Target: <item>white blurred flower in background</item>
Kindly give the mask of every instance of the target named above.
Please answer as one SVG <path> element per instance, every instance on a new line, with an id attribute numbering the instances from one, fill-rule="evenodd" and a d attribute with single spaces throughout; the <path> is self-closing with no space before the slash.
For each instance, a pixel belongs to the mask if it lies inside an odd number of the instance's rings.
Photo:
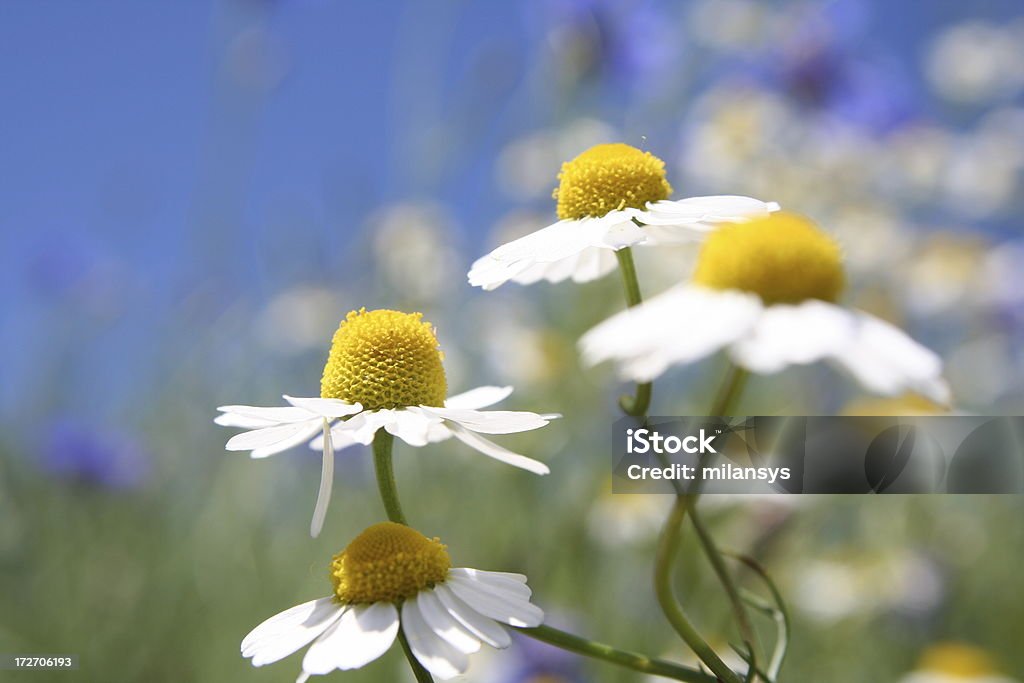
<path id="1" fill-rule="evenodd" d="M 1008 27 L 981 21 L 968 21 L 947 29 L 934 39 L 927 55 L 925 69 L 928 79 L 937 92 L 950 101 L 967 104 L 979 104 L 994 100 L 1008 100 L 1019 94 L 1024 87 L 1024 26 L 1019 22 Z"/>
<path id="2" fill-rule="evenodd" d="M 385 279 L 391 289 L 416 302 L 430 302 L 438 299 L 458 285 L 457 280 L 448 277 L 448 273 L 458 270 L 461 258 L 452 238 L 456 232 L 453 219 L 443 205 L 433 202 L 409 202 L 386 207 L 379 210 L 368 219 L 368 226 L 373 238 L 373 249 L 378 271 Z"/>

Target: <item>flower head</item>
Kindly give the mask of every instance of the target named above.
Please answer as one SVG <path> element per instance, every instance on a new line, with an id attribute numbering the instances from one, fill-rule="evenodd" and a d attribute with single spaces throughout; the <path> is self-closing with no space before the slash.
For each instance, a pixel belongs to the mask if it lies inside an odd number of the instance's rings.
<path id="1" fill-rule="evenodd" d="M 914 671 L 903 678 L 899 683 L 1016 683 L 1013 679 L 1002 675 L 992 658 L 987 652 L 973 645 L 960 642 L 941 642 L 927 648 L 922 654 L 918 665 Z"/>
<path id="2" fill-rule="evenodd" d="M 650 153 L 622 143 L 595 145 L 561 167 L 559 186 L 554 192 L 558 222 L 499 247 L 476 261 L 468 274 L 469 284 L 491 290 L 509 281 L 528 284 L 542 280 L 557 282 L 569 279 L 579 282 L 594 280 L 610 272 L 616 265 L 615 251 L 635 245 L 677 244 L 698 240 L 721 223 L 739 222 L 767 215 L 779 208 L 777 204 L 739 196 L 711 196 L 672 201 L 667 199 L 673 190 L 665 175 L 664 162 Z"/>
<path id="3" fill-rule="evenodd" d="M 780 213 L 764 219 L 720 229 L 705 243 L 698 260 L 693 282 L 676 287 L 603 322 L 583 336 L 579 344 L 586 360 L 593 365 L 606 360 L 617 360 L 622 378 L 648 382 L 673 365 L 693 363 L 725 348 L 736 364 L 755 372 L 770 374 L 789 366 L 829 360 L 851 373 L 866 389 L 889 397 L 912 391 L 944 405 L 951 400 L 939 357 L 892 325 L 866 313 L 835 305 L 845 281 L 839 246 L 806 218 Z"/>
<path id="4" fill-rule="evenodd" d="M 340 601 L 357 604 L 383 601 L 394 602 L 414 597 L 418 592 L 444 580 L 451 566 L 451 561 L 444 545 L 437 538 L 429 539 L 410 527 L 392 522 L 385 522 L 371 526 L 354 539 L 347 547 L 333 558 L 330 573 L 336 596 Z"/>
<path id="5" fill-rule="evenodd" d="M 381 427 L 414 447 L 454 437 L 489 457 L 538 474 L 547 474 L 548 468 L 540 462 L 505 449 L 480 434 L 504 434 L 533 430 L 544 426 L 559 415 L 512 411 L 480 411 L 509 396 L 512 387 L 481 387 L 446 399 L 447 384 L 441 354 L 433 327 L 422 319 L 421 313 L 361 309 L 349 313 L 336 330 L 323 374 L 320 397 L 300 398 L 285 395 L 288 407 L 222 406 L 216 424 L 248 430 L 229 439 L 226 450 L 249 450 L 253 458 L 265 458 L 306 442 L 323 453 L 322 478 L 310 532 L 315 537 L 322 527 L 333 480 L 333 458 L 335 450 L 357 444 L 370 445 Z"/>
<path id="6" fill-rule="evenodd" d="M 694 283 L 716 290 L 739 290 L 757 294 L 766 304 L 787 303 L 795 304 L 811 299 L 835 302 L 841 294 L 845 280 L 842 253 L 836 241 L 806 218 L 785 212 L 779 212 L 769 216 L 740 224 L 726 225 L 709 235 L 702 247 L 693 278 Z"/>
<path id="7" fill-rule="evenodd" d="M 434 676 L 447 680 L 468 670 L 468 655 L 479 650 L 484 643 L 500 649 L 510 645 L 510 635 L 500 624 L 531 628 L 542 624 L 544 613 L 529 601 L 532 594 L 523 575 L 452 567 L 445 545 L 403 525 L 387 522 L 368 527 L 331 561 L 330 577 L 335 588 L 332 595 L 293 607 L 263 622 L 243 639 L 240 650 L 256 667 L 275 662 L 313 642 L 303 659 L 300 683 L 313 675 L 358 668 L 380 657 L 391 647 L 401 628 L 415 657 Z"/>
<path id="8" fill-rule="evenodd" d="M 364 308 L 348 313 L 335 332 L 321 381 L 321 397 L 341 400 L 351 404 L 361 404 L 365 410 L 374 410 L 421 405 L 442 405 L 448 392 L 442 354 L 432 325 L 422 321 L 422 314 L 385 310 L 368 311 Z"/>
<path id="9" fill-rule="evenodd" d="M 565 220 L 605 216 L 609 211 L 627 208 L 644 209 L 647 203 L 667 199 L 673 190 L 666 179 L 664 162 L 652 154 L 623 143 L 598 144 L 588 149 L 572 160 L 564 163 L 558 176 L 561 185 L 552 193 L 557 202 L 557 214 L 560 219 Z"/>

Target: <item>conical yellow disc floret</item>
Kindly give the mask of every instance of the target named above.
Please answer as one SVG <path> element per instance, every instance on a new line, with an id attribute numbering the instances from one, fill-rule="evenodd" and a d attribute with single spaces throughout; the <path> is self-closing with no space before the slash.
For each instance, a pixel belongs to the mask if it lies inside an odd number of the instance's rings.
<path id="1" fill-rule="evenodd" d="M 432 324 L 422 321 L 422 314 L 383 310 L 368 311 L 362 309 L 349 313 L 334 334 L 331 348 L 321 381 L 321 397 L 340 399 L 350 403 L 359 403 L 367 410 L 423 405 L 443 406 L 447 393 L 446 378 L 442 362 L 443 358 Z"/>
<path id="2" fill-rule="evenodd" d="M 837 242 L 805 217 L 777 211 L 767 217 L 743 223 L 725 225 L 709 235 L 700 253 L 693 279 L 696 284 L 716 289 L 738 289 L 758 294 L 766 304 L 797 303 L 810 299 L 835 302 L 844 287 L 845 277 L 841 250 Z"/>
<path id="3" fill-rule="evenodd" d="M 369 527 L 333 558 L 330 568 L 330 577 L 333 583 L 336 597 L 346 603 L 395 602 L 413 597 L 420 591 L 445 580 L 451 564 L 446 548 L 437 538 L 429 539 L 411 527 L 391 522 L 382 522 Z"/>
<path id="4" fill-rule="evenodd" d="M 577 219 L 585 217 L 600 217 L 611 211 L 626 208 L 644 208 L 646 203 L 666 199 L 673 191 L 666 179 L 663 161 L 650 153 L 622 143 L 595 145 L 570 161 L 563 163 L 558 178 L 561 185 L 552 193 L 557 202 L 557 214 L 560 219 Z"/>

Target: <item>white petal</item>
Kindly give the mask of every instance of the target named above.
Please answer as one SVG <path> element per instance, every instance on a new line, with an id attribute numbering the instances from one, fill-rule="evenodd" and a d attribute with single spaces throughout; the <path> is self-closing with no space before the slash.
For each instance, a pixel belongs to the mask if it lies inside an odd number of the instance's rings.
<path id="1" fill-rule="evenodd" d="M 614 251 L 604 248 L 588 248 L 578 254 L 571 270 L 571 278 L 573 282 L 580 283 L 589 282 L 601 278 L 614 270 L 619 263 Z M 638 231 L 640 228 L 631 223 Z"/>
<path id="2" fill-rule="evenodd" d="M 501 246 L 476 261 L 469 272 L 469 284 L 491 290 L 512 279 L 525 284 L 542 278 L 556 282 L 574 275 L 578 262 L 576 256 L 591 247 L 618 249 L 646 236 L 632 222 L 632 214 L 622 211 L 614 211 L 602 217 L 564 220 Z M 552 268 L 533 268 L 539 264 L 549 264 Z M 588 262 L 583 265 L 593 270 L 593 264 Z"/>
<path id="3" fill-rule="evenodd" d="M 443 680 L 447 680 L 465 672 L 468 668 L 468 659 L 467 655 L 436 634 L 427 624 L 419 609 L 417 602 L 413 600 L 406 600 L 402 606 L 401 618 L 402 628 L 406 636 L 410 649 L 421 664 L 433 675 Z"/>
<path id="4" fill-rule="evenodd" d="M 691 242 L 702 237 L 723 222 L 742 222 L 765 216 L 780 209 L 776 202 L 764 202 L 750 197 L 725 195 L 697 197 L 680 200 L 665 200 L 648 204 L 646 210 L 635 210 L 636 219 L 645 224 L 648 237 L 646 244 L 677 244 Z"/>
<path id="5" fill-rule="evenodd" d="M 853 334 L 847 345 L 833 355 L 834 361 L 849 372 L 868 390 L 885 395 L 895 395 L 909 390 L 919 393 L 940 404 L 948 405 L 951 399 L 949 388 L 942 376 L 942 361 L 937 354 L 915 341 L 898 328 L 869 314 L 857 311 L 851 313 L 855 322 Z"/>
<path id="6" fill-rule="evenodd" d="M 260 418 L 256 418 L 231 412 L 227 412 L 219 415 L 214 419 L 214 423 L 221 426 L 230 427 L 235 427 L 247 429 L 255 429 L 280 424 L 277 422 Z"/>
<path id="7" fill-rule="evenodd" d="M 307 412 L 307 421 L 303 422 L 284 424 L 271 427 L 262 428 L 236 435 L 227 441 L 225 448 L 230 451 L 263 449 L 265 455 L 270 454 L 269 448 L 285 443 L 293 445 L 303 440 L 295 441 L 296 437 L 301 434 L 311 434 L 310 425 L 320 423 L 321 417 L 310 420 Z"/>
<path id="8" fill-rule="evenodd" d="M 502 585 L 480 581 L 464 576 L 450 575 L 446 582 L 453 589 L 458 586 L 477 590 L 495 597 L 516 602 L 530 602 L 531 594 L 530 589 L 523 584 L 517 584 L 516 589 L 506 585 Z"/>
<path id="9" fill-rule="evenodd" d="M 773 373 L 793 364 L 807 364 L 819 361 L 845 346 L 854 334 L 856 322 L 852 314 L 840 307 L 818 300 L 810 300 L 797 305 L 773 305 L 766 308 L 748 335 L 734 345 L 731 354 L 733 359 L 740 365 L 754 372 L 766 374 Z"/>
<path id="10" fill-rule="evenodd" d="M 264 421 L 273 424 L 281 424 L 308 420 L 314 416 L 307 410 L 296 407 L 262 407 L 238 405 L 218 406 L 219 411 L 238 417 Z"/>
<path id="11" fill-rule="evenodd" d="M 486 587 L 490 587 L 496 590 L 504 591 L 527 601 L 532 596 L 532 591 L 525 582 L 496 572 L 490 572 L 469 568 L 453 568 L 449 570 L 450 579 L 458 581 L 463 580 L 474 582 Z"/>
<path id="12" fill-rule="evenodd" d="M 508 397 L 513 391 L 513 387 L 482 386 L 447 398 L 444 407 L 456 409 L 480 409 L 497 403 Z"/>
<path id="13" fill-rule="evenodd" d="M 307 423 L 303 423 L 306 429 L 296 432 L 294 436 L 269 446 L 257 448 L 253 449 L 250 455 L 251 458 L 258 459 L 268 457 L 298 445 L 306 441 L 321 431 L 322 427 L 317 420 L 311 420 Z"/>
<path id="14" fill-rule="evenodd" d="M 589 245 L 577 253 L 559 260 L 551 262 L 524 263 L 523 267 L 509 279 L 519 284 L 527 285 L 542 281 L 557 283 L 570 279 L 578 283 L 585 283 L 602 277 L 615 269 L 618 261 L 611 246 L 594 247 Z"/>
<path id="15" fill-rule="evenodd" d="M 326 418 L 339 418 L 355 414 L 361 411 L 362 407 L 359 403 L 351 404 L 338 399 L 313 397 L 314 398 L 303 398 L 284 395 L 283 398 L 294 406 L 304 409 Z"/>
<path id="16" fill-rule="evenodd" d="M 468 581 L 449 581 L 444 584 L 457 596 L 476 611 L 485 616 L 516 627 L 536 627 L 542 623 L 544 616 L 542 610 L 527 600 Z"/>
<path id="17" fill-rule="evenodd" d="M 241 652 L 244 657 L 251 657 L 253 665 L 260 666 L 280 660 L 303 647 L 323 632 L 337 620 L 343 609 L 331 596 L 298 605 L 267 619 L 250 632 L 241 642 Z"/>
<path id="18" fill-rule="evenodd" d="M 550 472 L 549 468 L 540 462 L 519 454 L 512 452 L 453 422 L 450 427 L 454 436 L 479 452 L 487 456 L 510 465 L 538 474 L 544 475 Z"/>
<path id="19" fill-rule="evenodd" d="M 479 650 L 481 646 L 478 639 L 449 613 L 432 590 L 424 590 L 417 594 L 414 599 L 420 612 L 428 626 L 440 637 L 447 641 L 458 650 L 467 654 L 473 653 Z"/>
<path id="20" fill-rule="evenodd" d="M 392 603 L 381 602 L 349 607 L 338 621 L 333 624 L 310 648 L 304 657 L 302 667 L 304 672 L 317 675 L 327 674 L 334 669 L 350 670 L 361 667 L 378 658 L 388 650 L 396 638 L 399 626 L 398 612 Z"/>
<path id="21" fill-rule="evenodd" d="M 755 295 L 734 291 L 720 291 L 689 285 L 672 288 L 639 305 L 612 316 L 583 335 L 579 344 L 585 363 L 592 365 L 608 360 L 617 361 L 620 376 L 624 379 L 644 382 L 652 380 L 664 372 L 670 365 L 691 363 L 706 357 L 747 334 L 763 311 L 760 299 Z"/>
<path id="22" fill-rule="evenodd" d="M 549 419 L 535 413 L 520 411 L 480 411 L 476 410 L 428 407 L 423 406 L 421 410 L 442 418 L 451 422 L 455 422 L 472 431 L 489 434 L 507 434 L 533 430 L 545 426 L 549 423 Z"/>
<path id="23" fill-rule="evenodd" d="M 416 407 L 393 410 L 393 419 L 385 425 L 385 429 L 391 434 L 400 438 L 411 446 L 418 447 L 425 446 L 430 440 L 431 428 L 441 423 L 441 418 Z"/>
<path id="24" fill-rule="evenodd" d="M 323 527 L 331 495 L 334 475 L 334 451 L 331 430 L 328 420 L 324 418 L 322 422 L 323 439 L 321 480 L 310 528 L 310 535 L 314 538 L 318 537 Z"/>
<path id="25" fill-rule="evenodd" d="M 495 648 L 507 648 L 511 641 L 509 634 L 505 629 L 493 620 L 481 614 L 472 608 L 456 595 L 445 584 L 439 584 L 434 587 L 434 592 L 449 613 L 475 636 Z"/>
<path id="26" fill-rule="evenodd" d="M 343 422 L 339 422 L 335 427 L 335 432 L 340 431 L 345 433 L 355 442 L 364 445 L 368 445 L 372 443 L 377 430 L 390 424 L 396 419 L 393 410 L 384 409 L 375 411 L 364 411 Z"/>
<path id="27" fill-rule="evenodd" d="M 332 440 L 332 444 L 336 453 L 340 450 L 357 444 L 351 433 L 344 429 L 344 423 L 340 422 L 334 424 L 331 430 Z M 318 428 L 318 434 L 310 441 L 309 446 L 312 450 L 321 451 L 323 447 L 323 432 Z"/>

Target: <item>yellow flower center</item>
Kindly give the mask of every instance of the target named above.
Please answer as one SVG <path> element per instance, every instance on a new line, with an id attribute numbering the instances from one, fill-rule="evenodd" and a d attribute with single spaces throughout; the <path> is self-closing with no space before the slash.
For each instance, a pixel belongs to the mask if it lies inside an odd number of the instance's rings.
<path id="1" fill-rule="evenodd" d="M 837 242 L 805 217 L 777 211 L 767 217 L 748 222 L 725 225 L 712 233 L 702 247 L 693 279 L 695 283 L 715 289 L 738 289 L 758 294 L 766 304 L 796 303 L 811 299 L 835 302 L 845 284 L 842 254 Z"/>
<path id="2" fill-rule="evenodd" d="M 331 348 L 321 379 L 321 396 L 360 404 L 368 410 L 420 405 L 443 406 L 447 392 L 446 378 L 442 362 L 443 358 L 432 325 L 422 321 L 422 314 L 383 310 L 368 311 L 364 308 L 347 314 L 334 335 Z"/>
<path id="3" fill-rule="evenodd" d="M 644 208 L 646 203 L 665 199 L 671 194 L 672 188 L 666 179 L 663 161 L 650 153 L 622 143 L 595 145 L 570 161 L 563 163 L 558 177 L 561 185 L 552 193 L 557 202 L 557 214 L 560 219 L 577 219 L 585 217 L 600 217 L 611 211 L 626 208 Z"/>
<path id="4" fill-rule="evenodd" d="M 429 539 L 410 527 L 391 522 L 382 522 L 367 528 L 333 559 L 330 566 L 330 574 L 336 597 L 345 603 L 395 602 L 413 597 L 420 591 L 445 580 L 451 564 L 446 548 L 437 538 Z"/>
<path id="5" fill-rule="evenodd" d="M 997 670 L 990 658 L 985 652 L 973 646 L 961 643 L 942 643 L 929 649 L 924 653 L 919 666 L 920 670 L 944 674 L 948 676 L 969 679 L 986 677 L 996 674 Z"/>

